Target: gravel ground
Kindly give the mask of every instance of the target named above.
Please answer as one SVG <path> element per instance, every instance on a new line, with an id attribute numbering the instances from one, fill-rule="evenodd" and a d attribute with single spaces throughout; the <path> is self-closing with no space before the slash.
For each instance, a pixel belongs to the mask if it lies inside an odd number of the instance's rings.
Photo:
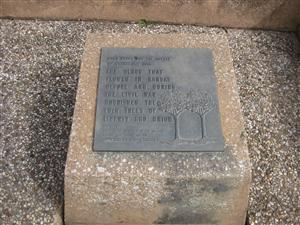
<path id="1" fill-rule="evenodd" d="M 0 224 L 52 224 L 54 210 L 61 205 L 63 200 L 63 174 L 75 100 L 76 88 L 79 74 L 81 57 L 87 32 L 109 32 L 166 33 L 185 32 L 197 34 L 203 32 L 215 35 L 227 33 L 234 62 L 244 114 L 253 173 L 253 183 L 251 189 L 248 218 L 251 225 L 269 224 L 279 225 L 300 224 L 300 161 L 299 144 L 300 108 L 299 104 L 300 48 L 294 33 L 282 32 L 239 30 L 191 26 L 159 25 L 153 24 L 146 28 L 140 28 L 135 24 L 123 24 L 92 22 L 61 22 L 0 20 L 1 52 L 0 76 L 1 82 L 1 146 L 0 219 Z"/>

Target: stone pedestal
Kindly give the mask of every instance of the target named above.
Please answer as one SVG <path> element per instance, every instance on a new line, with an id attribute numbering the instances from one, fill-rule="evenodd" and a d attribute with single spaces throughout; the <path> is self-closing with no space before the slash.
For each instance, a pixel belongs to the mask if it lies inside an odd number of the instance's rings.
<path id="1" fill-rule="evenodd" d="M 87 224 L 85 225 L 140 224 L 206 224 L 243 225 L 245 222 L 251 173 L 248 153 L 238 93 L 230 52 L 226 38 L 217 38 L 205 35 L 169 35 L 113 34 L 90 34 L 87 39 L 85 50 L 82 62 L 77 94 L 65 174 L 65 225 Z M 208 48 L 213 50 L 215 72 L 217 80 L 222 129 L 226 145 L 224 152 L 92 152 L 96 104 L 100 51 L 102 47 L 169 48 Z"/>

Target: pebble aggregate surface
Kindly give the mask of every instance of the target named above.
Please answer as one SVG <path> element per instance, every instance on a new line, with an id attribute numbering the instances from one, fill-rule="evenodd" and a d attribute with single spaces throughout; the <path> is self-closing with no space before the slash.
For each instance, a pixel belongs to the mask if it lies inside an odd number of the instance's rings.
<path id="1" fill-rule="evenodd" d="M 0 20 L 0 38 L 1 48 L 0 55 L 1 109 L 0 122 L 1 126 L 0 199 L 0 224 L 52 224 L 56 209 L 62 206 L 63 198 L 63 190 L 64 168 L 66 157 L 81 61 L 87 32 L 122 33 L 188 33 L 195 34 L 206 33 L 212 35 L 226 35 L 228 39 L 238 84 L 244 117 L 252 169 L 252 183 L 249 202 L 248 223 L 252 225 L 264 224 L 269 225 L 300 225 L 300 140 L 299 136 L 300 118 L 300 86 L 299 82 L 300 72 L 300 46 L 295 34 L 287 32 L 209 28 L 196 26 L 151 24 L 144 28 L 132 23 L 85 22 Z"/>

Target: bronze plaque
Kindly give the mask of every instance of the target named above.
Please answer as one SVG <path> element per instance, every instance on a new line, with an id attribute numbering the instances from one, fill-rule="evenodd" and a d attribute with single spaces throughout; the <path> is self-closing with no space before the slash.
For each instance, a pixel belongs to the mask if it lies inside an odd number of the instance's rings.
<path id="1" fill-rule="evenodd" d="M 93 150 L 98 151 L 224 151 L 224 142 L 220 119 L 213 55 L 210 49 L 193 48 L 189 49 L 157 48 L 102 48 L 101 55 L 97 102 Z"/>

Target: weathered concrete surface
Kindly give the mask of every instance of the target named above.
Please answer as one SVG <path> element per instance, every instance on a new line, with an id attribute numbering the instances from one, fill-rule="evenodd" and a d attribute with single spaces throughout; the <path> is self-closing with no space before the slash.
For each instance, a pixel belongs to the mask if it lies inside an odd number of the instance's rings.
<path id="1" fill-rule="evenodd" d="M 250 166 L 239 99 L 231 57 L 226 37 L 221 35 L 217 37 L 203 34 L 197 35 L 176 35 L 172 34 L 160 35 L 124 34 L 90 34 L 87 39 L 82 64 L 77 94 L 65 174 L 65 221 L 67 225 L 76 224 L 149 224 L 157 223 L 166 224 L 203 224 L 242 225 L 245 221 L 250 181 Z M 164 152 L 98 153 L 92 152 L 92 143 L 94 124 L 100 51 L 101 47 L 206 47 L 212 49 L 215 57 L 215 70 L 217 78 L 222 127 L 227 147 L 225 151 L 220 153 L 176 153 Z"/>
<path id="2" fill-rule="evenodd" d="M 88 0 L 83 1 L 63 0 L 48 0 L 44 1 L 30 0 L 5 0 L 1 2 L 0 17 L 43 19 L 88 20 L 136 21 L 142 19 L 153 21 L 192 24 L 197 24 L 209 26 L 220 26 L 240 28 L 261 28 L 285 30 L 296 30 L 297 25 L 300 24 L 300 1 L 296 0 L 252 0 L 248 1 L 240 0 L 203 0 L 197 1 L 179 0 L 175 1 L 171 0 L 133 0 L 129 1 L 125 0 L 105 0 L 100 1 Z"/>

